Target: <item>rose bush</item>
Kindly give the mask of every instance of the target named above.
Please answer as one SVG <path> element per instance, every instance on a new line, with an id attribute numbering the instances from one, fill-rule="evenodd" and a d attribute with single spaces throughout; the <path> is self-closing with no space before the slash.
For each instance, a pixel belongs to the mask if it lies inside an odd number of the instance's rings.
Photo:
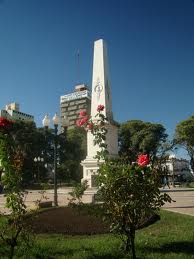
<path id="1" fill-rule="evenodd" d="M 24 197 L 25 193 L 22 191 L 21 186 L 22 179 L 21 175 L 21 171 L 23 164 L 23 160 L 22 151 L 19 146 L 15 141 L 15 138 L 12 130 L 14 123 L 4 118 L 0 118 L 0 163 L 1 171 L 3 171 L 3 176 L 1 178 L 3 185 L 6 189 L 6 207 L 9 209 L 10 213 L 9 217 L 6 218 L 3 225 L 1 225 L 0 234 L 0 238 L 1 242 L 5 247 L 9 247 L 10 249 L 8 257 L 13 259 L 15 247 L 17 246 L 25 240 L 25 241 L 29 240 L 29 233 L 30 235 L 29 227 L 26 223 L 24 219 L 27 212 L 26 207 L 24 203 Z"/>
<path id="2" fill-rule="evenodd" d="M 145 226 L 150 219 L 155 215 L 156 215 L 160 207 L 166 202 L 171 202 L 171 198 L 166 193 L 161 194 L 159 189 L 160 185 L 160 175 L 156 168 L 148 166 L 149 164 L 149 156 L 146 154 L 139 155 L 137 161 L 131 164 L 121 157 L 113 160 L 108 157 L 106 138 L 107 130 L 106 126 L 108 122 L 102 112 L 104 108 L 103 104 L 97 107 L 97 113 L 94 121 L 88 120 L 84 126 L 88 127 L 88 123 L 92 123 L 92 129 L 91 131 L 94 136 L 94 145 L 98 145 L 101 149 L 97 154 L 96 158 L 99 160 L 104 161 L 104 163 L 99 163 L 99 168 L 97 178 L 98 191 L 97 195 L 101 197 L 108 221 L 110 222 L 110 230 L 124 236 L 125 248 L 126 251 L 131 251 L 133 259 L 136 259 L 135 246 L 135 238 L 136 230 Z"/>
<path id="3" fill-rule="evenodd" d="M 98 145 L 100 149 L 97 153 L 96 158 L 99 160 L 106 160 L 108 155 L 107 146 L 105 141 L 107 132 L 107 127 L 108 122 L 105 116 L 102 112 L 104 109 L 104 105 L 98 105 L 97 108 L 97 113 L 95 116 L 94 120 L 92 120 L 85 112 L 81 119 L 79 119 L 76 121 L 76 125 L 80 127 L 84 127 L 86 130 L 90 130 L 91 132 L 94 136 L 94 145 Z M 81 110 L 79 114 L 83 114 Z"/>

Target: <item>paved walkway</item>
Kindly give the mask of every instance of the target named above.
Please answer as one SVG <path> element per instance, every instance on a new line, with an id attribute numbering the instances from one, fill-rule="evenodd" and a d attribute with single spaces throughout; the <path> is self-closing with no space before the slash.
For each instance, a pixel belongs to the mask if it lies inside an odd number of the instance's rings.
<path id="1" fill-rule="evenodd" d="M 166 189 L 162 189 L 161 192 L 165 192 L 168 193 L 175 202 L 167 203 L 162 207 L 165 209 L 171 211 L 189 215 L 194 216 L 194 189 L 192 188 L 186 188 L 176 187 L 178 188 Z"/>
<path id="2" fill-rule="evenodd" d="M 194 216 L 194 189 L 190 188 L 184 188 L 176 187 L 178 188 L 165 189 L 161 189 L 161 192 L 165 192 L 168 193 L 175 202 L 169 203 L 167 203 L 162 207 L 166 210 L 185 214 L 189 215 Z M 25 198 L 25 202 L 27 206 L 28 209 L 32 209 L 36 208 L 37 204 L 37 201 L 41 199 L 43 201 L 53 201 L 54 194 L 52 189 L 45 192 L 45 198 L 42 197 L 41 191 L 28 190 L 28 194 L 26 194 Z M 60 206 L 63 206 L 68 204 L 68 200 L 71 196 L 70 197 L 69 192 L 71 192 L 72 188 L 68 187 L 63 189 L 58 188 L 58 202 Z M 8 211 L 5 207 L 5 198 L 3 194 L 0 194 L 0 212 L 7 213 L 8 213 Z M 91 202 L 92 200 L 92 194 L 96 191 L 91 189 L 91 190 L 86 191 L 88 192 L 83 196 L 84 202 Z"/>
<path id="3" fill-rule="evenodd" d="M 42 191 L 34 190 L 27 190 L 27 191 L 24 197 L 25 203 L 27 207 L 28 211 L 29 210 L 37 208 L 38 203 L 39 201 L 43 202 L 48 201 L 52 201 L 53 203 L 54 197 L 54 191 L 52 190 L 47 190 L 43 195 Z M 71 197 L 72 196 L 68 193 L 72 191 L 72 188 L 70 187 L 66 187 L 68 188 L 58 188 L 57 197 L 58 195 L 58 202 L 59 206 L 64 206 L 68 204 Z M 0 213 L 8 214 L 9 212 L 10 211 L 6 208 L 5 207 L 5 202 L 6 198 L 5 198 L 4 194 L 0 194 Z M 92 195 L 93 191 L 91 190 L 86 193 L 83 198 L 83 202 L 89 203 L 92 202 Z"/>
<path id="4" fill-rule="evenodd" d="M 24 197 L 25 203 L 27 207 L 28 211 L 29 210 L 37 208 L 39 200 L 43 202 L 46 201 L 52 201 L 53 203 L 54 197 L 54 191 L 52 190 L 47 190 L 43 195 L 42 191 L 34 190 L 27 190 L 27 191 Z M 61 206 L 67 205 L 68 203 L 68 198 L 72 197 L 67 193 L 71 192 L 72 188 L 66 188 L 64 189 L 58 189 L 58 204 Z M 4 194 L 0 194 L 0 213 L 4 213 L 8 215 L 9 211 L 6 207 L 5 209 L 5 199 Z"/>

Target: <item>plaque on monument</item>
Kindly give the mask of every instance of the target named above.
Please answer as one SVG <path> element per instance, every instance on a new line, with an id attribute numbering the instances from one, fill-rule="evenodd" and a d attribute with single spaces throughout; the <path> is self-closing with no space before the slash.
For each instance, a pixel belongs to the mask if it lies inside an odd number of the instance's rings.
<path id="1" fill-rule="evenodd" d="M 98 176 L 94 175 L 91 175 L 91 187 L 97 187 L 96 178 Z"/>

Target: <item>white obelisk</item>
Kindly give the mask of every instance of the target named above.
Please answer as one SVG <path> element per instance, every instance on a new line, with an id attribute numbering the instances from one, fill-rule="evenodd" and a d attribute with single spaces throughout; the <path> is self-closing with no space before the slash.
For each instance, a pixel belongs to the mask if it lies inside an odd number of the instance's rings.
<path id="1" fill-rule="evenodd" d="M 104 105 L 104 110 L 103 112 L 107 119 L 108 119 L 106 140 L 107 148 L 109 152 L 109 156 L 114 157 L 118 155 L 118 128 L 115 124 L 113 120 L 112 107 L 112 102 L 110 86 L 110 82 L 108 66 L 108 61 L 106 44 L 104 40 L 101 39 L 94 42 L 93 72 L 92 81 L 92 93 L 91 112 L 91 116 L 92 120 L 95 120 L 95 116 L 97 113 L 97 109 L 98 105 Z M 89 130 L 87 133 L 87 156 L 85 160 L 81 162 L 83 169 L 83 177 L 82 181 L 87 179 L 89 187 L 95 187 L 95 177 L 97 173 L 99 167 L 99 163 L 95 157 L 99 149 L 98 145 L 94 145 L 94 137 Z"/>

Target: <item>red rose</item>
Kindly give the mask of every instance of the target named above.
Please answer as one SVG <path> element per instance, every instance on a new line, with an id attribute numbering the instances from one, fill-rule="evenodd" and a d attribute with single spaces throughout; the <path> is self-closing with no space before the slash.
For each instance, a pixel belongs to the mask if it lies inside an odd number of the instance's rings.
<path id="1" fill-rule="evenodd" d="M 97 110 L 99 112 L 104 110 L 104 105 L 98 105 Z"/>
<path id="2" fill-rule="evenodd" d="M 94 129 L 93 128 L 93 122 L 92 124 L 91 122 L 87 124 L 87 128 L 90 130 Z"/>
<path id="3" fill-rule="evenodd" d="M 79 128 L 80 126 L 80 119 L 76 120 L 76 124 Z"/>
<path id="4" fill-rule="evenodd" d="M 83 111 L 80 111 L 79 115 L 81 116 L 79 117 L 83 117 L 87 115 L 87 112 L 85 110 L 81 110 Z"/>
<path id="5" fill-rule="evenodd" d="M 76 121 L 76 125 L 80 127 L 84 125 L 85 125 L 88 120 L 88 117 L 87 116 L 83 118 Z"/>
<path id="6" fill-rule="evenodd" d="M 149 163 L 149 157 L 146 153 L 145 155 L 139 155 L 137 161 L 138 165 L 143 167 L 144 166 L 148 165 Z"/>
<path id="7" fill-rule="evenodd" d="M 10 128 L 12 126 L 13 122 L 6 119 L 7 118 L 1 117 L 0 118 L 0 128 L 3 129 L 1 128 L 5 129 Z"/>

